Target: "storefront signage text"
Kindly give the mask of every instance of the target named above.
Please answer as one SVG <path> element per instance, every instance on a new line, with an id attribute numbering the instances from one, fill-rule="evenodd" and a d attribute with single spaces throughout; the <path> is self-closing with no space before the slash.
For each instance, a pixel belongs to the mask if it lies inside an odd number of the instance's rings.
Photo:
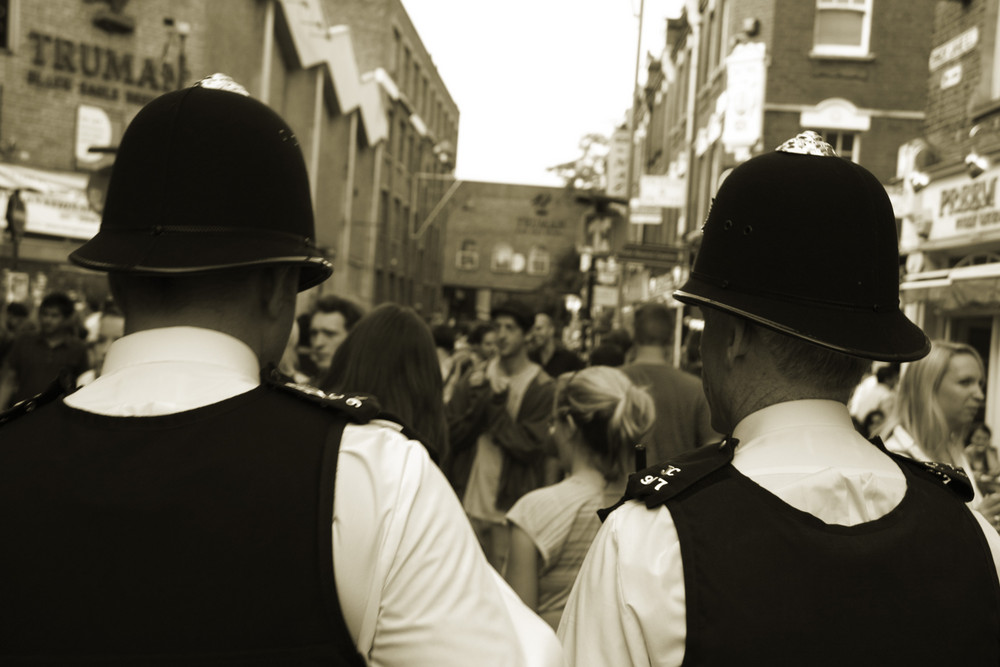
<path id="1" fill-rule="evenodd" d="M 130 53 L 123 53 L 110 48 L 82 43 L 33 31 L 27 34 L 32 46 L 32 65 L 38 68 L 28 71 L 27 82 L 38 87 L 70 91 L 75 90 L 82 95 L 114 101 L 124 98 L 128 103 L 145 104 L 160 93 L 175 89 L 179 81 L 175 64 L 148 57 L 139 59 Z M 123 85 L 137 89 L 128 91 Z"/>
<path id="2" fill-rule="evenodd" d="M 996 190 L 998 177 L 994 176 L 986 180 L 974 182 L 957 187 L 941 190 L 939 213 L 941 217 L 963 214 L 955 220 L 955 228 L 959 230 L 963 229 L 967 230 L 975 228 L 1000 224 L 1000 211 L 996 210 Z"/>
<path id="3" fill-rule="evenodd" d="M 516 234 L 525 234 L 563 236 L 567 225 L 565 220 L 551 220 L 543 218 L 522 216 L 517 218 L 516 225 Z"/>

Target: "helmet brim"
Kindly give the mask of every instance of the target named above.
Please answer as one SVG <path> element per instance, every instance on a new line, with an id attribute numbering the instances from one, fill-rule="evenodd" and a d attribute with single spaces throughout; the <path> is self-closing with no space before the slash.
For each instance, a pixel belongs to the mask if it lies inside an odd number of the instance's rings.
<path id="1" fill-rule="evenodd" d="M 926 356 L 930 350 L 930 342 L 925 333 L 897 309 L 882 312 L 835 306 L 828 303 L 815 303 L 782 301 L 771 295 L 764 296 L 745 293 L 718 286 L 692 276 L 672 297 L 685 304 L 718 309 L 746 319 L 784 334 L 827 348 L 854 356 L 878 361 L 899 362 L 912 361 Z"/>
<path id="2" fill-rule="evenodd" d="M 318 285 L 331 276 L 334 267 L 315 247 L 294 236 L 265 230 L 254 233 L 243 229 L 238 237 L 229 230 L 193 230 L 187 227 L 183 232 L 167 230 L 103 230 L 71 254 L 68 258 L 76 265 L 97 271 L 155 275 L 175 275 L 208 273 L 233 268 L 278 265 L 295 265 L 301 268 L 299 291 Z"/>

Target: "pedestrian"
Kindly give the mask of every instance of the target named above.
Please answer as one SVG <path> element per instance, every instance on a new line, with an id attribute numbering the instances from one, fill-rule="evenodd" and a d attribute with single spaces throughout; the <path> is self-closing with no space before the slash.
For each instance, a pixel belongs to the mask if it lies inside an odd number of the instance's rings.
<path id="1" fill-rule="evenodd" d="M 564 373 L 579 370 L 585 367 L 586 363 L 574 352 L 564 347 L 556 338 L 557 331 L 553 316 L 547 311 L 538 311 L 535 315 L 528 342 L 530 360 L 538 364 L 552 377 L 557 377 Z"/>
<path id="2" fill-rule="evenodd" d="M 0 368 L 0 410 L 44 392 L 51 384 L 64 376 L 62 380 L 69 387 L 75 386 L 75 380 L 90 368 L 86 344 L 77 334 L 75 304 L 65 293 L 53 292 L 43 297 L 38 310 L 38 331 L 21 334 L 14 340 Z"/>
<path id="3" fill-rule="evenodd" d="M 699 378 L 675 367 L 672 362 L 672 346 L 674 334 L 674 312 L 664 304 L 652 302 L 638 306 L 634 318 L 634 338 L 631 362 L 623 366 L 623 371 L 636 384 L 647 389 L 656 404 L 656 422 L 645 442 L 648 460 L 652 462 L 661 461 L 703 445 L 720 441 L 723 437 L 712 428 L 711 412 Z"/>
<path id="4" fill-rule="evenodd" d="M 338 348 L 328 373 L 319 383 L 320 390 L 337 393 L 361 393 L 375 396 L 383 410 L 414 430 L 420 441 L 426 445 L 434 462 L 441 462 L 447 449 L 448 435 L 443 403 L 443 384 L 434 340 L 428 326 L 412 308 L 385 302 L 361 318 Z"/>
<path id="5" fill-rule="evenodd" d="M 485 561 L 455 496 L 420 444 L 374 418 L 378 408 L 367 399 L 305 391 L 267 370 L 279 360 L 288 339 L 298 293 L 325 280 L 333 269 L 317 247 L 307 169 L 295 134 L 281 118 L 228 78 L 216 75 L 195 86 L 161 95 L 138 112 L 120 141 L 99 233 L 70 256 L 77 265 L 107 272 L 112 291 L 126 318 L 128 334 L 111 345 L 101 377 L 62 400 L 51 396 L 4 416 L 0 444 L 0 577 L 0 662 L 214 664 L 463 665 L 489 658 L 504 664 L 561 664 L 551 631 L 519 601 Z"/>
<path id="6" fill-rule="evenodd" d="M 566 476 L 561 482 L 526 493 L 507 514 L 510 532 L 510 552 L 505 577 L 522 599 L 556 629 L 569 594 L 587 550 L 601 525 L 596 511 L 613 503 L 624 492 L 626 475 L 632 471 L 633 449 L 652 426 L 655 417 L 653 400 L 616 368 L 594 367 L 560 376 L 557 380 L 550 432 L 558 450 L 561 467 Z"/>
<path id="7" fill-rule="evenodd" d="M 511 300 L 493 307 L 491 314 L 497 333 L 498 356 L 465 375 L 459 382 L 447 409 L 450 453 L 445 467 L 491 563 L 500 572 L 507 553 L 506 511 L 525 493 L 555 481 L 557 466 L 556 453 L 548 437 L 548 425 L 554 387 L 553 379 L 537 364 L 528 359 L 526 340 L 534 319 L 531 309 L 521 301 Z"/>
<path id="8" fill-rule="evenodd" d="M 896 219 L 882 184 L 862 166 L 841 158 L 814 133 L 808 132 L 735 168 L 717 191 L 690 276 L 674 297 L 701 310 L 705 318 L 701 344 L 704 384 L 716 430 L 729 435 L 721 445 L 702 447 L 632 475 L 621 504 L 609 510 L 573 589 L 559 629 L 570 665 L 972 665 L 1000 665 L 1000 581 L 1000 535 L 965 504 L 972 492 L 960 471 L 894 456 L 857 433 L 845 404 L 872 360 L 908 362 L 928 354 L 928 338 L 899 309 Z"/>
<path id="9" fill-rule="evenodd" d="M 336 295 L 329 294 L 319 298 L 310 317 L 308 330 L 310 343 L 309 367 L 303 369 L 315 385 L 327 373 L 336 350 L 356 323 L 360 320 L 364 313 L 361 307 L 352 301 Z"/>
<path id="10" fill-rule="evenodd" d="M 980 488 L 965 452 L 965 443 L 971 427 L 984 403 L 983 385 L 985 381 L 984 365 L 978 352 L 967 344 L 934 340 L 929 355 L 907 365 L 899 380 L 893 410 L 880 431 L 889 450 L 919 461 L 943 463 L 962 470 L 969 478 L 975 493 L 971 506 L 979 510 L 1000 530 L 1000 495 L 993 494 L 986 496 Z"/>

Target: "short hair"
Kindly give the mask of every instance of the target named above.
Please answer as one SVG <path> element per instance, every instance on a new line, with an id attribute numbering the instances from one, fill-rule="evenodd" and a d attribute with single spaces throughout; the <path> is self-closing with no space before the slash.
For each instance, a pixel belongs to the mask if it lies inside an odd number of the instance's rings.
<path id="1" fill-rule="evenodd" d="M 891 420 L 887 420 L 883 433 L 888 434 L 897 425 L 903 427 L 930 459 L 955 466 L 961 466 L 961 444 L 965 439 L 967 432 L 953 434 L 936 395 L 951 362 L 956 356 L 967 355 L 975 359 L 982 371 L 984 367 L 983 362 L 975 348 L 965 344 L 935 339 L 927 356 L 907 365 L 900 379 Z"/>
<path id="2" fill-rule="evenodd" d="M 73 315 L 75 311 L 75 305 L 72 299 L 64 293 L 60 292 L 52 292 L 45 296 L 42 300 L 39 307 L 40 311 L 47 308 L 53 308 L 58 309 L 63 318 L 67 318 Z"/>
<path id="3" fill-rule="evenodd" d="M 604 342 L 599 345 L 592 350 L 589 356 L 589 362 L 591 366 L 600 366 L 619 367 L 623 365 L 625 360 L 625 355 L 620 346 L 614 343 Z"/>
<path id="4" fill-rule="evenodd" d="M 632 346 L 633 338 L 625 328 L 617 328 L 612 330 L 602 338 L 602 343 L 610 343 L 616 345 L 624 352 L 625 352 Z"/>
<path id="5" fill-rule="evenodd" d="M 470 345 L 481 345 L 485 337 L 488 333 L 492 333 L 496 331 L 496 326 L 491 322 L 482 321 L 474 324 L 468 334 L 467 341 Z"/>
<path id="6" fill-rule="evenodd" d="M 320 380 L 319 388 L 328 391 L 367 393 L 377 397 L 381 406 L 416 431 L 437 459 L 441 460 L 446 452 L 448 433 L 443 400 L 443 376 L 429 325 L 411 308 L 394 303 L 383 303 L 359 320 L 336 351 L 326 376 Z"/>
<path id="7" fill-rule="evenodd" d="M 900 365 L 897 361 L 878 368 L 875 373 L 878 383 L 884 384 L 895 378 L 898 379 L 900 375 Z"/>
<path id="8" fill-rule="evenodd" d="M 871 361 L 812 343 L 745 320 L 750 325 L 750 329 L 768 349 L 779 373 L 793 383 L 821 388 L 830 398 L 847 403 L 854 389 L 869 370 Z"/>
<path id="9" fill-rule="evenodd" d="M 444 324 L 440 324 L 431 328 L 432 336 L 436 347 L 444 350 L 449 354 L 453 353 L 456 338 L 456 334 L 453 328 Z"/>
<path id="10" fill-rule="evenodd" d="M 583 442 L 593 455 L 595 464 L 609 482 L 627 473 L 626 462 L 631 460 L 632 449 L 652 428 L 655 418 L 655 408 L 652 398 L 645 390 L 637 386 L 620 370 L 606 366 L 593 366 L 576 372 L 561 374 L 557 380 L 554 401 L 555 418 L 571 416 L 579 429 Z"/>
<path id="11" fill-rule="evenodd" d="M 7 304 L 6 309 L 7 316 L 22 317 L 28 317 L 29 313 L 28 307 L 24 304 L 20 302 L 12 302 Z"/>
<path id="12" fill-rule="evenodd" d="M 344 319 L 345 327 L 348 331 L 352 329 L 364 315 L 364 311 L 359 305 L 348 299 L 334 295 L 326 295 L 321 297 L 316 301 L 314 313 L 340 313 Z"/>
<path id="13" fill-rule="evenodd" d="M 534 311 L 521 301 L 511 299 L 492 308 L 491 312 L 491 316 L 494 320 L 498 317 L 504 315 L 512 317 L 522 332 L 527 333 L 533 327 L 535 315 Z"/>
<path id="14" fill-rule="evenodd" d="M 645 303 L 636 310 L 634 318 L 635 335 L 634 340 L 637 345 L 657 345 L 662 346 L 669 345 L 673 340 L 675 321 L 675 316 L 671 309 L 662 303 Z"/>
<path id="15" fill-rule="evenodd" d="M 965 445 L 968 446 L 971 442 L 971 437 L 978 431 L 984 431 L 988 437 L 992 437 L 992 430 L 984 421 L 976 421 L 971 424 L 964 440 Z"/>

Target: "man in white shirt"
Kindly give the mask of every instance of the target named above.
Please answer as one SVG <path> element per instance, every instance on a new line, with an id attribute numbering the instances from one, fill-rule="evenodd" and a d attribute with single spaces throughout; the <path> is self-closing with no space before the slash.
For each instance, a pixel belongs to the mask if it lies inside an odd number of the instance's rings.
<path id="1" fill-rule="evenodd" d="M 703 447 L 632 475 L 624 500 L 601 514 L 606 518 L 578 577 L 558 631 L 570 665 L 766 664 L 771 665 L 918 664 L 996 664 L 1000 658 L 1000 538 L 984 519 L 962 503 L 972 491 L 959 470 L 893 458 L 855 431 L 845 403 L 872 360 L 905 361 L 923 357 L 930 347 L 925 335 L 898 310 L 897 254 L 894 215 L 882 185 L 862 167 L 841 159 L 815 133 L 806 133 L 736 168 L 717 193 L 690 278 L 674 297 L 704 310 L 703 379 L 716 430 L 729 435 L 721 445 Z"/>
<path id="2" fill-rule="evenodd" d="M 549 627 L 525 607 L 486 562 L 457 498 L 420 443 L 406 437 L 404 427 L 377 418 L 377 405 L 362 397 L 329 396 L 260 372 L 280 359 L 292 325 L 296 293 L 329 277 L 332 268 L 316 247 L 307 173 L 295 136 L 282 119 L 232 81 L 217 74 L 193 87 L 163 95 L 139 112 L 121 141 L 99 234 L 70 257 L 81 266 L 107 271 L 115 298 L 126 316 L 126 334 L 108 350 L 101 377 L 62 400 L 44 396 L 1 418 L 0 522 L 6 529 L 0 556 L 4 595 L 0 603 L 0 661 L 171 663 L 391 665 L 560 665 L 560 649 Z"/>

